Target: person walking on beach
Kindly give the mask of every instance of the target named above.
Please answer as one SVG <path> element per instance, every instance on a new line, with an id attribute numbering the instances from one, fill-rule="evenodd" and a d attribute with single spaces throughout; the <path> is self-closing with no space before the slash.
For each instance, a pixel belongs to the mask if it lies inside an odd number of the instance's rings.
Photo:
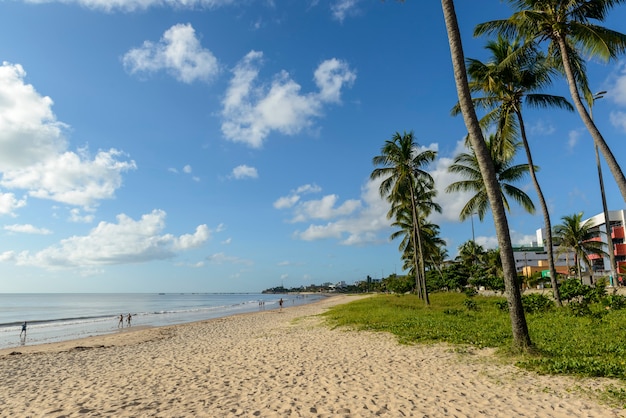
<path id="1" fill-rule="evenodd" d="M 279 301 L 280 311 L 282 311 L 283 306 L 283 302 L 284 304 L 282 297 Z"/>
<path id="2" fill-rule="evenodd" d="M 129 313 L 127 317 L 127 326 L 130 327 L 131 325 L 131 314 Z"/>
<path id="3" fill-rule="evenodd" d="M 27 326 L 27 322 L 25 321 L 22 325 L 21 331 L 20 333 L 20 337 L 22 337 L 22 333 L 26 338 Z"/>
<path id="4" fill-rule="evenodd" d="M 119 317 L 118 328 L 123 328 L 124 315 L 122 314 L 121 313 Z"/>

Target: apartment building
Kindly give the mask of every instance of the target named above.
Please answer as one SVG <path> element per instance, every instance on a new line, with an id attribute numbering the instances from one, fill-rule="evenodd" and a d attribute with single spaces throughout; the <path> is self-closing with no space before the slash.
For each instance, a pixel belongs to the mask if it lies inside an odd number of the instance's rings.
<path id="1" fill-rule="evenodd" d="M 614 254 L 619 273 L 626 273 L 626 244 L 625 240 L 626 210 L 608 211 L 610 230 L 608 235 L 604 214 L 600 213 L 590 218 L 583 220 L 582 223 L 590 222 L 591 230 L 597 232 L 597 237 L 593 239 L 605 243 L 605 251 L 608 251 L 608 238 L 612 240 L 614 247 Z M 519 274 L 530 275 L 541 270 L 543 275 L 548 268 L 547 255 L 543 245 L 537 243 L 544 243 L 545 230 L 541 228 L 536 231 L 537 242 L 531 245 L 514 247 L 516 266 Z M 596 255 L 591 255 L 591 273 L 583 263 L 582 270 L 586 276 L 592 275 L 598 277 L 610 275 L 610 264 L 608 256 Z M 561 254 L 557 257 L 555 249 L 555 264 L 557 273 L 567 274 L 570 266 L 574 266 L 574 254 Z"/>
<path id="2" fill-rule="evenodd" d="M 593 231 L 599 232 L 598 237 L 594 239 L 605 243 L 605 251 L 608 251 L 608 239 L 612 240 L 614 248 L 614 255 L 619 274 L 626 271 L 626 247 L 625 240 L 626 210 L 608 211 L 609 223 L 609 230 L 607 233 L 605 218 L 603 213 L 594 216 L 583 221 L 583 223 L 590 222 Z M 610 275 L 610 269 L 609 256 L 596 255 L 591 255 L 592 269 L 595 274 Z"/>

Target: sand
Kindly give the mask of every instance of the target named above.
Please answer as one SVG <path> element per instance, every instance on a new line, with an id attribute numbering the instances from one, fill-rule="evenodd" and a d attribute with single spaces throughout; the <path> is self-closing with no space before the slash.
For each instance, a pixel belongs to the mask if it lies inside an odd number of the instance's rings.
<path id="1" fill-rule="evenodd" d="M 327 328 L 317 315 L 330 306 L 352 300 L 357 297 L 344 295 L 325 299 L 314 304 L 242 315 L 190 324 L 125 332 L 81 340 L 0 351 L 0 416 L 9 417 L 294 417 L 626 417 L 626 411 L 604 405 L 595 398 L 598 390 L 609 385 L 622 383 L 606 379 L 577 379 L 569 377 L 540 376 L 497 361 L 491 350 L 458 349 L 447 345 L 400 345 L 391 335 Z"/>

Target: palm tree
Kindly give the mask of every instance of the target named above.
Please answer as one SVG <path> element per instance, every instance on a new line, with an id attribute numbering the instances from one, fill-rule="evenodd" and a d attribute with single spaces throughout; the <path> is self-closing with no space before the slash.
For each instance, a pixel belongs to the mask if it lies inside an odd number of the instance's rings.
<path id="1" fill-rule="evenodd" d="M 536 175 L 531 152 L 522 115 L 522 102 L 531 107 L 546 107 L 551 106 L 574 111 L 573 106 L 563 97 L 537 93 L 537 91 L 550 84 L 553 70 L 547 63 L 544 56 L 536 50 L 535 45 L 531 43 L 523 44 L 499 36 L 497 40 L 488 42 L 486 47 L 492 54 L 490 61 L 486 63 L 473 59 L 468 59 L 468 73 L 470 77 L 470 90 L 484 94 L 483 96 L 474 98 L 474 103 L 489 111 L 481 121 L 497 123 L 499 137 L 511 139 L 499 142 L 513 144 L 513 138 L 520 136 L 528 162 L 529 171 L 542 211 L 546 236 L 545 246 L 547 250 L 549 268 L 554 298 L 557 304 L 561 306 L 557 282 L 557 275 L 554 262 L 551 221 L 547 205 Z"/>
<path id="2" fill-rule="evenodd" d="M 481 245 L 477 244 L 473 240 L 469 240 L 462 244 L 459 248 L 459 252 L 458 259 L 464 264 L 468 267 L 478 264 L 482 259 L 485 253 L 484 249 Z"/>
<path id="3" fill-rule="evenodd" d="M 483 258 L 485 254 L 485 249 L 473 240 L 468 240 L 459 247 L 459 254 L 457 258 L 465 267 L 470 274 L 470 279 L 475 279 L 479 275 L 478 273 L 483 263 Z"/>
<path id="4" fill-rule="evenodd" d="M 404 234 L 404 238 L 400 245 L 400 249 L 406 262 L 411 259 L 411 254 L 418 256 L 419 271 L 415 271 L 411 268 L 415 276 L 417 293 L 429 304 L 429 299 L 425 279 L 426 255 L 433 250 L 434 245 L 446 244 L 438 236 L 439 226 L 427 221 L 427 217 L 434 211 L 441 213 L 441 206 L 433 200 L 438 192 L 433 188 L 434 184 L 417 184 L 414 193 L 415 204 L 417 209 L 417 226 L 415 227 L 412 219 L 410 206 L 407 199 L 392 202 L 392 206 L 387 215 L 388 219 L 395 216 L 396 220 L 392 225 L 400 227 L 401 231 L 394 232 L 391 236 L 392 240 Z"/>
<path id="5" fill-rule="evenodd" d="M 390 239 L 402 238 L 399 247 L 402 257 L 405 262 L 403 267 L 410 270 L 410 273 L 414 274 L 416 278 L 416 285 L 417 293 L 421 295 L 424 299 L 428 299 L 428 292 L 424 293 L 425 283 L 425 271 L 415 272 L 415 264 L 413 260 L 414 254 L 413 224 L 410 211 L 405 208 L 396 213 L 396 220 L 391 226 L 400 228 L 391 234 Z M 420 267 L 426 268 L 427 263 L 436 268 L 440 266 L 433 261 L 441 257 L 446 257 L 442 253 L 442 248 L 445 248 L 445 241 L 439 237 L 439 226 L 430 222 L 423 218 L 420 223 L 419 232 L 419 242 L 421 242 L 421 260 Z M 425 262 L 428 258 L 429 263 Z"/>
<path id="6" fill-rule="evenodd" d="M 485 183 L 482 178 L 476 153 L 472 149 L 472 153 L 462 153 L 458 155 L 448 169 L 450 172 L 459 174 L 467 179 L 452 183 L 446 188 L 446 192 L 468 191 L 475 193 L 461 210 L 460 219 L 465 220 L 475 212 L 482 222 L 489 207 L 489 201 L 486 190 Z M 529 196 L 522 190 L 510 184 L 519 180 L 529 172 L 528 164 L 512 165 L 512 156 L 503 157 L 497 153 L 496 138 L 492 135 L 486 145 L 490 151 L 503 204 L 506 209 L 510 211 L 510 207 L 507 197 L 516 201 L 529 213 L 534 213 L 535 207 Z"/>
<path id="7" fill-rule="evenodd" d="M 563 223 L 554 227 L 554 234 L 555 238 L 559 243 L 559 253 L 566 253 L 573 252 L 574 256 L 575 267 L 579 279 L 582 283 L 581 260 L 591 271 L 591 263 L 589 257 L 590 254 L 605 254 L 602 241 L 594 240 L 598 237 L 598 233 L 591 231 L 591 222 L 589 221 L 582 223 L 583 212 L 576 214 L 562 217 Z"/>
<path id="8" fill-rule="evenodd" d="M 511 321 L 514 347 L 525 352 L 531 347 L 531 343 L 526 320 L 521 301 L 521 293 L 516 283 L 517 275 L 507 218 L 504 205 L 502 201 L 497 179 L 490 153 L 485 142 L 477 116 L 474 108 L 468 83 L 463 50 L 459 28 L 453 0 L 441 0 L 443 14 L 447 32 L 459 102 L 461 110 L 471 143 L 478 160 L 480 170 L 485 183 L 485 187 L 492 211 L 502 259 L 505 287 Z"/>
<path id="9" fill-rule="evenodd" d="M 510 38 L 522 37 L 530 41 L 548 41 L 548 55 L 554 60 L 554 64 L 564 73 L 567 80 L 570 93 L 580 117 L 590 133 L 596 146 L 600 149 L 615 180 L 626 203 L 626 178 L 612 152 L 594 123 L 581 98 L 581 90 L 588 104 L 593 102 L 592 94 L 588 87 L 583 56 L 597 57 L 605 61 L 615 58 L 626 50 L 626 35 L 592 23 L 593 21 L 602 22 L 606 19 L 608 12 L 615 6 L 626 2 L 625 0 L 508 0 L 517 9 L 509 19 L 491 21 L 480 24 L 475 28 L 475 35 L 496 32 Z"/>
<path id="10" fill-rule="evenodd" d="M 373 157 L 373 165 L 378 166 L 371 174 L 371 179 L 383 178 L 379 190 L 381 196 L 387 198 L 392 204 L 392 208 L 388 216 L 394 216 L 394 207 L 398 208 L 404 205 L 410 209 L 413 226 L 413 242 L 417 244 L 413 246 L 416 280 L 418 280 L 419 272 L 423 272 L 423 260 L 421 256 L 421 246 L 419 230 L 419 218 L 418 197 L 416 192 L 434 190 L 434 181 L 431 175 L 422 168 L 435 159 L 436 153 L 430 150 L 419 152 L 415 142 L 413 132 L 401 134 L 396 131 L 391 140 L 387 140 L 381 150 L 381 155 Z M 421 280 L 421 285 L 416 286 L 421 290 L 424 301 L 428 304 L 429 302 L 425 286 L 425 281 Z"/>

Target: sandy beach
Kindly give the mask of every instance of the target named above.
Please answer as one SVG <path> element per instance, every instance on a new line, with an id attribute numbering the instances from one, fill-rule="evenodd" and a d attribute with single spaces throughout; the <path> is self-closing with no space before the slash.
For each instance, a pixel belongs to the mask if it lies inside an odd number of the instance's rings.
<path id="1" fill-rule="evenodd" d="M 605 379 L 579 379 L 568 377 L 540 376 L 497 362 L 489 350 L 459 350 L 443 345 L 401 345 L 390 335 L 327 328 L 317 315 L 333 305 L 347 302 L 358 297 L 341 295 L 308 305 L 271 310 L 176 326 L 125 331 L 110 335 L 60 343 L 22 347 L 0 351 L 0 416 L 7 417 L 336 417 L 623 417 L 626 411 L 604 405 L 593 397 L 598 390 L 616 381 Z"/>

